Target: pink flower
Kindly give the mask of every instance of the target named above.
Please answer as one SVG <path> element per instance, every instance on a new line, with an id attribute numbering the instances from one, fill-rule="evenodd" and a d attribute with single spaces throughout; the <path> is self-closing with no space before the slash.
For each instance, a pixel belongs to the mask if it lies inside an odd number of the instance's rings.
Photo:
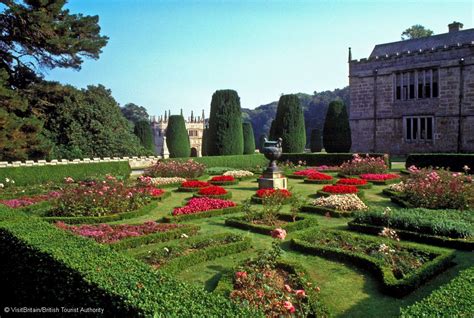
<path id="1" fill-rule="evenodd" d="M 291 302 L 289 301 L 285 301 L 283 304 L 284 308 L 288 310 L 290 313 L 294 313 L 296 309 L 295 308 Z"/>
<path id="2" fill-rule="evenodd" d="M 292 292 L 292 288 L 287 284 L 285 284 L 284 287 L 286 291 L 291 293 Z"/>
<path id="3" fill-rule="evenodd" d="M 295 293 L 296 296 L 301 297 L 305 297 L 306 295 L 304 290 L 300 289 L 301 290 L 296 290 Z"/>
<path id="4" fill-rule="evenodd" d="M 287 233 L 284 229 L 280 228 L 276 228 L 271 232 L 271 236 L 274 238 L 278 239 L 283 240 L 286 238 Z"/>
<path id="5" fill-rule="evenodd" d="M 235 273 L 236 278 L 239 279 L 246 279 L 247 277 L 247 272 L 245 271 L 239 271 Z"/>

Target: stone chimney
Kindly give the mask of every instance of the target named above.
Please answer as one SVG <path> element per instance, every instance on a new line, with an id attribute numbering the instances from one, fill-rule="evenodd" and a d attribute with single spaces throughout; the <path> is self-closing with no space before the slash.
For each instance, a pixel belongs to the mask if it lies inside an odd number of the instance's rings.
<path id="1" fill-rule="evenodd" d="M 454 21 L 454 22 L 448 25 L 449 31 L 449 33 L 454 32 L 460 31 L 463 27 L 463 24 L 459 22 Z"/>

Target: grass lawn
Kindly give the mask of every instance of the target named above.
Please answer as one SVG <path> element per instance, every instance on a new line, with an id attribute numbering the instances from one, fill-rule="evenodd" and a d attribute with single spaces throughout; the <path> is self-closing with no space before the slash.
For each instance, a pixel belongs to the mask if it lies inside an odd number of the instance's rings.
<path id="1" fill-rule="evenodd" d="M 457 275 L 459 271 L 474 263 L 474 253 L 456 251 L 456 265 L 436 277 L 411 294 L 401 299 L 388 296 L 380 292 L 378 281 L 369 273 L 339 262 L 331 261 L 315 256 L 310 256 L 289 250 L 288 241 L 292 236 L 291 232 L 283 246 L 285 252 L 283 257 L 301 263 L 314 281 L 321 289 L 322 300 L 334 315 L 340 317 L 395 317 L 399 315 L 399 308 L 409 305 L 425 297 L 441 285 L 446 283 Z M 176 276 L 184 281 L 198 285 L 211 292 L 216 286 L 221 275 L 225 271 L 230 270 L 242 260 L 256 255 L 256 250 L 270 248 L 272 240 L 269 236 L 253 233 L 230 227 L 225 226 L 224 222 L 229 215 L 224 216 L 194 220 L 187 222 L 201 226 L 200 234 L 227 232 L 239 233 L 252 239 L 253 248 L 249 250 L 192 266 L 181 272 Z M 129 220 L 118 221 L 113 223 L 135 223 L 159 219 L 170 214 L 173 208 L 184 204 L 186 198 L 191 197 L 192 193 L 177 192 L 170 189 L 165 189 L 172 192 L 172 196 L 161 203 L 150 214 Z M 253 180 L 247 180 L 226 188 L 232 191 L 232 200 L 238 202 L 251 197 L 257 189 L 257 182 Z M 381 195 L 381 191 L 385 186 L 373 186 L 373 188 L 364 190 L 366 203 L 372 206 L 389 206 L 393 208 L 398 208 L 387 198 Z M 305 184 L 303 180 L 289 179 L 289 188 L 300 193 L 306 198 L 320 189 L 325 185 Z M 308 214 L 303 214 L 307 217 L 316 218 L 322 228 L 345 228 L 349 218 L 331 218 Z M 140 251 L 153 249 L 153 245 L 147 245 L 124 252 L 132 255 Z M 283 212 L 287 212 L 290 207 L 284 205 Z"/>

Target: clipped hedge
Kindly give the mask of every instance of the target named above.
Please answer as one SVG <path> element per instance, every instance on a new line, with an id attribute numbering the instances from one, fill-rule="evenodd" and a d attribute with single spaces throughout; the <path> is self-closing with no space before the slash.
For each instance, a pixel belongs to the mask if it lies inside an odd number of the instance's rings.
<path id="1" fill-rule="evenodd" d="M 210 210 L 202 212 L 199 212 L 191 214 L 186 214 L 174 216 L 166 216 L 162 218 L 162 221 L 168 223 L 180 222 L 195 219 L 206 218 L 218 216 L 228 214 L 237 213 L 241 211 L 241 206 L 237 205 L 238 206 L 226 208 Z"/>
<path id="2" fill-rule="evenodd" d="M 279 161 L 282 162 L 290 161 L 294 164 L 298 164 L 299 161 L 305 161 L 307 166 L 319 166 L 323 165 L 332 166 L 338 166 L 347 161 L 351 161 L 353 157 L 353 153 L 283 153 Z M 391 168 L 390 160 L 387 154 L 379 153 L 368 153 L 369 156 L 374 157 L 382 157 L 386 156 L 385 160 L 388 167 Z M 362 156 L 365 156 L 365 153 L 358 153 Z"/>
<path id="3" fill-rule="evenodd" d="M 229 218 L 225 220 L 225 225 L 242 229 L 257 233 L 266 235 L 270 235 L 272 231 L 277 227 L 257 224 L 254 224 L 245 220 L 245 217 L 237 217 L 235 218 Z M 310 227 L 317 226 L 318 224 L 317 220 L 313 218 L 307 218 L 299 216 L 296 217 L 296 221 L 292 223 L 292 215 L 284 213 L 280 213 L 277 218 L 284 221 L 291 222 L 280 227 L 288 232 L 293 232 L 301 230 Z"/>
<path id="4" fill-rule="evenodd" d="M 407 156 L 405 167 L 407 168 L 413 165 L 419 168 L 432 167 L 441 167 L 448 168 L 452 171 L 464 172 L 463 168 L 466 164 L 470 169 L 471 167 L 470 173 L 474 173 L 474 154 L 450 153 L 430 153 L 426 154 L 411 154 Z"/>
<path id="5" fill-rule="evenodd" d="M 78 237 L 57 228 L 37 218 L 25 218 L 12 221 L 0 221 L 0 257 L 2 261 L 0 265 L 0 290 L 4 296 L 2 300 L 5 306 L 52 307 L 81 307 L 104 308 L 104 316 L 151 317 L 164 315 L 171 316 L 231 317 L 256 315 L 253 311 L 234 304 L 220 295 L 207 293 L 201 288 L 179 282 L 168 275 L 154 271 L 146 264 L 85 238 Z"/>
<path id="6" fill-rule="evenodd" d="M 404 318 L 415 317 L 472 317 L 474 310 L 474 266 L 463 271 L 455 278 L 453 280 L 437 289 L 427 297 L 420 301 L 410 306 L 400 309 L 400 317 Z"/>
<path id="7" fill-rule="evenodd" d="M 397 297 L 403 297 L 417 288 L 426 282 L 432 277 L 443 271 L 451 265 L 455 255 L 454 251 L 431 247 L 423 247 L 415 246 L 409 243 L 397 243 L 403 247 L 415 251 L 421 251 L 431 254 L 433 258 L 424 264 L 414 272 L 400 279 L 396 278 L 390 267 L 385 264 L 382 260 L 366 254 L 344 250 L 336 247 L 332 247 L 308 241 L 312 239 L 315 235 L 324 235 L 325 239 L 329 239 L 330 235 L 341 235 L 345 237 L 345 242 L 349 243 L 355 239 L 379 244 L 393 242 L 387 239 L 366 237 L 353 233 L 335 230 L 315 231 L 306 231 L 301 233 L 291 240 L 291 247 L 298 251 L 353 264 L 374 274 L 378 280 L 382 282 L 382 291 L 390 295 Z"/>
<path id="8" fill-rule="evenodd" d="M 336 217 L 336 218 L 343 217 L 350 217 L 354 215 L 360 211 L 340 211 L 326 207 L 321 206 L 309 205 L 304 205 L 300 207 L 300 211 L 306 213 L 312 213 L 325 216 Z"/>
<path id="9" fill-rule="evenodd" d="M 0 168 L 0 180 L 7 178 L 13 179 L 16 185 L 21 186 L 36 184 L 40 184 L 48 182 L 63 183 L 65 177 L 71 177 L 75 180 L 83 180 L 91 177 L 98 178 L 103 177 L 108 174 L 116 176 L 129 177 L 131 170 L 128 161 L 120 161 L 118 162 L 104 162 L 83 164 L 66 164 L 41 166 L 21 167 L 14 167 Z"/>

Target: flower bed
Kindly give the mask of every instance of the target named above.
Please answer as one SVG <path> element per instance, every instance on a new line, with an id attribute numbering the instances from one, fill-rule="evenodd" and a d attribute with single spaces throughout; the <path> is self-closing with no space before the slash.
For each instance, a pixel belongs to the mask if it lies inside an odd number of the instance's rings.
<path id="1" fill-rule="evenodd" d="M 278 225 L 268 225 L 260 222 L 258 219 L 257 222 L 248 221 L 246 217 L 235 217 L 226 219 L 225 222 L 226 225 L 250 231 L 257 233 L 266 235 L 270 235 L 275 228 L 279 227 L 289 232 L 300 230 L 306 228 L 317 225 L 317 221 L 312 218 L 306 218 L 301 216 L 297 216 L 294 221 L 292 214 L 278 213 L 276 217 L 277 217 Z"/>
<path id="2" fill-rule="evenodd" d="M 14 199 L 0 200 L 0 204 L 6 205 L 7 206 L 11 208 L 20 208 L 32 205 L 37 203 L 59 198 L 61 196 L 61 192 L 56 191 L 52 191 L 46 194 L 30 196 L 25 196 L 18 198 Z"/>
<path id="3" fill-rule="evenodd" d="M 344 231 L 330 230 L 322 230 L 320 231 L 306 231 L 296 236 L 291 242 L 292 248 L 304 252 L 353 264 L 371 272 L 382 282 L 383 291 L 390 295 L 401 297 L 411 292 L 442 271 L 449 267 L 454 256 L 454 251 L 431 247 L 422 247 L 408 243 L 403 243 L 383 238 L 368 237 Z"/>
<path id="4" fill-rule="evenodd" d="M 317 172 L 315 172 L 308 175 L 307 176 L 304 181 L 305 183 L 324 184 L 330 184 L 334 182 L 334 178 L 331 176 L 323 173 Z"/>
<path id="5" fill-rule="evenodd" d="M 179 224 L 168 224 L 158 223 L 151 221 L 138 225 L 119 224 L 119 225 L 100 224 L 96 225 L 81 225 L 77 226 L 73 225 L 68 225 L 62 222 L 58 222 L 55 224 L 58 228 L 69 231 L 80 236 L 91 238 L 100 243 L 113 243 L 127 238 L 147 235 L 158 232 L 167 232 L 183 226 Z"/>
<path id="6" fill-rule="evenodd" d="M 154 178 L 147 176 L 140 176 L 138 179 L 139 182 L 146 185 L 151 185 L 159 188 L 168 187 L 172 187 L 181 185 L 182 183 L 186 181 L 186 179 L 185 178 L 177 177 L 158 177 Z"/>
<path id="7" fill-rule="evenodd" d="M 366 189 L 371 188 L 371 184 L 367 182 L 367 180 L 356 178 L 340 178 L 336 183 L 336 185 L 352 185 L 358 187 L 356 188 L 361 188 Z"/>
<path id="8" fill-rule="evenodd" d="M 361 173 L 360 178 L 368 181 L 374 184 L 383 185 L 399 182 L 400 176 L 396 174 L 376 174 L 370 173 L 368 174 L 362 174 Z"/>
<path id="9" fill-rule="evenodd" d="M 257 190 L 255 194 L 250 198 L 253 203 L 262 204 L 265 198 L 270 197 L 277 197 L 282 200 L 280 201 L 284 204 L 288 203 L 292 195 L 290 191 L 286 189 L 277 189 L 269 188 L 265 189 L 261 189 Z"/>
<path id="10" fill-rule="evenodd" d="M 209 187 L 211 184 L 207 183 L 209 182 L 194 180 L 189 180 L 191 181 L 186 181 L 182 183 L 178 189 L 178 191 L 185 192 L 196 192 L 203 188 Z"/>
<path id="11" fill-rule="evenodd" d="M 336 172 L 340 171 L 340 166 L 336 166 L 320 165 L 322 166 L 317 166 L 313 168 L 318 171 L 331 172 Z"/>
<path id="12" fill-rule="evenodd" d="M 253 178 L 254 174 L 253 172 L 245 170 L 231 170 L 224 173 L 222 174 L 225 176 L 232 176 L 237 179 L 243 180 Z"/>
<path id="13" fill-rule="evenodd" d="M 356 194 L 360 197 L 364 196 L 363 195 L 363 192 L 355 186 L 351 185 L 327 185 L 322 188 L 322 190 L 317 191 L 317 195 L 322 196 L 338 195 L 345 194 Z"/>
<path id="14" fill-rule="evenodd" d="M 182 207 L 175 208 L 172 213 L 172 217 L 165 217 L 163 221 L 170 222 L 173 220 L 179 221 L 191 219 L 208 217 L 238 212 L 239 208 L 235 202 L 228 200 L 216 199 L 203 197 L 201 198 L 192 198 L 187 202 L 186 206 Z"/>
<path id="15" fill-rule="evenodd" d="M 205 170 L 205 165 L 198 163 L 191 159 L 186 161 L 172 160 L 162 160 L 158 161 L 155 165 L 145 170 L 145 175 L 152 177 L 179 177 L 189 179 L 196 178 L 202 176 Z"/>
<path id="16" fill-rule="evenodd" d="M 318 172 L 317 170 L 313 168 L 308 168 L 310 169 L 307 169 L 296 171 L 289 175 L 286 177 L 299 179 L 304 179 L 310 175 Z"/>
<path id="17" fill-rule="evenodd" d="M 328 216 L 335 217 L 348 217 L 354 215 L 355 212 L 366 211 L 368 208 L 366 204 L 355 194 L 343 194 L 339 195 L 331 195 L 327 197 L 322 197 L 317 199 L 313 201 L 311 205 L 303 205 L 300 210 L 303 212 L 315 213 Z"/>
<path id="18" fill-rule="evenodd" d="M 228 175 L 224 175 L 220 176 L 216 176 L 212 177 L 209 183 L 215 185 L 222 185 L 220 186 L 227 185 L 234 185 L 238 183 L 238 180 L 233 177 L 234 176 Z"/>
<path id="19" fill-rule="evenodd" d="M 132 255 L 138 258 L 158 269 L 168 273 L 175 274 L 182 270 L 199 263 L 212 260 L 221 257 L 241 252 L 251 247 L 251 240 L 238 234 L 223 233 L 215 234 L 201 235 L 189 238 L 183 237 L 178 240 L 171 241 L 155 245 L 152 250 L 143 251 Z"/>
<path id="20" fill-rule="evenodd" d="M 210 186 L 205 188 L 201 188 L 198 192 L 199 193 L 192 195 L 195 197 L 205 197 L 223 199 L 229 199 L 232 197 L 232 193 L 227 191 L 227 190 L 222 187 L 218 186 Z"/>
<path id="21" fill-rule="evenodd" d="M 340 172 L 344 175 L 357 175 L 371 173 L 383 173 L 387 171 L 388 167 L 386 164 L 384 157 L 370 157 L 369 155 L 363 156 L 357 155 L 359 154 L 354 154 L 352 160 L 343 163 L 340 168 Z"/>

